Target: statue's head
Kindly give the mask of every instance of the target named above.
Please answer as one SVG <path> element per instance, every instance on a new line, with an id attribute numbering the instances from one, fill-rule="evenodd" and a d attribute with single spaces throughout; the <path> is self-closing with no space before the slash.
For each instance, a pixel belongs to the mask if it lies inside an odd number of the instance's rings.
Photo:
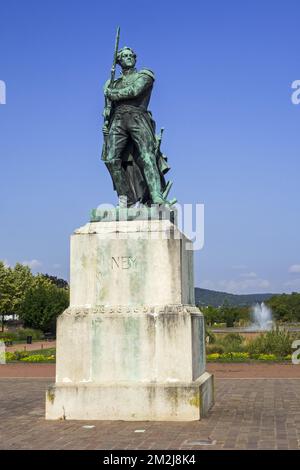
<path id="1" fill-rule="evenodd" d="M 137 57 L 135 52 L 130 48 L 126 46 L 119 50 L 119 51 L 117 55 L 117 62 L 122 68 L 123 69 L 127 69 L 132 68 L 135 66 Z"/>

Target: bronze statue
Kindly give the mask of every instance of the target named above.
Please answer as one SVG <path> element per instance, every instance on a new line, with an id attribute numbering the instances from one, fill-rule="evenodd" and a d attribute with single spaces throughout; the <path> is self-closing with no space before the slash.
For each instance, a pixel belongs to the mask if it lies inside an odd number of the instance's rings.
<path id="1" fill-rule="evenodd" d="M 111 79 L 106 82 L 104 88 L 105 101 L 103 134 L 104 138 L 102 157 L 111 175 L 115 189 L 120 199 L 127 198 L 127 206 L 159 204 L 170 205 L 175 204 L 176 198 L 168 202 L 167 198 L 172 182 L 166 183 L 164 176 L 169 169 L 167 159 L 160 150 L 162 131 L 158 137 L 155 133 L 155 123 L 148 107 L 155 78 L 153 72 L 148 69 L 136 70 L 136 53 L 127 46 L 118 51 L 119 35 L 119 27 L 118 29 Z M 117 63 L 122 69 L 122 75 L 115 80 L 114 76 Z"/>

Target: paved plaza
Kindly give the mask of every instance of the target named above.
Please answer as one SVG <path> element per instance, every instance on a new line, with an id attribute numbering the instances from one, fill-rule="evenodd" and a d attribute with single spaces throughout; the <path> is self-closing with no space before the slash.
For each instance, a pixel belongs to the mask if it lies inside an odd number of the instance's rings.
<path id="1" fill-rule="evenodd" d="M 0 449 L 175 449 L 300 449 L 300 378 L 275 379 L 241 378 L 216 378 L 216 403 L 206 419 L 194 422 L 173 422 L 71 421 L 45 421 L 45 391 L 48 385 L 54 381 L 50 378 L 9 378 L 0 378 Z"/>

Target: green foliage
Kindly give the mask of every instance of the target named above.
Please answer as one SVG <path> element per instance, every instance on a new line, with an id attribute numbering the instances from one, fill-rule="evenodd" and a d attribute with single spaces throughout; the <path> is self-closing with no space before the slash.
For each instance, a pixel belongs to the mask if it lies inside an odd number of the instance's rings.
<path id="1" fill-rule="evenodd" d="M 5 264 L 0 260 L 0 314 L 2 317 L 2 332 L 4 328 L 4 315 L 7 313 L 12 311 L 13 294 L 12 272 L 11 268 L 5 266 Z"/>
<path id="2" fill-rule="evenodd" d="M 237 333 L 230 333 L 219 337 L 218 342 L 218 344 L 222 345 L 223 348 L 225 352 L 241 352 L 245 351 L 244 338 L 243 336 Z"/>
<path id="3" fill-rule="evenodd" d="M 8 362 L 15 360 L 15 356 L 14 353 L 10 352 L 5 352 L 5 361 Z"/>
<path id="4" fill-rule="evenodd" d="M 210 362 L 247 362 L 251 359 L 249 353 L 243 352 L 228 352 L 226 353 L 215 353 L 207 355 L 207 360 Z"/>
<path id="5" fill-rule="evenodd" d="M 54 354 L 53 356 L 47 356 L 40 354 L 34 354 L 36 355 L 32 355 L 19 359 L 23 362 L 45 362 L 54 362 L 55 360 Z"/>
<path id="6" fill-rule="evenodd" d="M 225 362 L 231 361 L 234 362 L 243 362 L 248 361 L 250 357 L 249 353 L 245 352 L 228 352 L 221 355 L 220 354 L 220 359 L 224 361 Z"/>
<path id="7" fill-rule="evenodd" d="M 292 321 L 299 322 L 300 320 L 300 293 L 294 293 L 290 294 L 275 295 L 267 301 L 267 305 L 272 309 L 275 319 L 284 322 L 294 322 Z"/>
<path id="8" fill-rule="evenodd" d="M 29 328 L 20 328 L 16 330 L 17 341 L 18 340 L 26 340 L 27 338 L 27 336 L 32 336 L 33 341 L 34 340 L 38 340 L 42 339 L 43 334 L 41 330 Z"/>
<path id="9" fill-rule="evenodd" d="M 227 352 L 229 353 L 218 354 L 220 353 L 207 354 L 207 362 L 226 362 L 224 363 L 233 362 L 231 363 L 240 362 L 249 362 L 252 360 L 256 360 L 266 362 L 274 362 L 282 359 L 274 354 L 260 354 L 252 355 L 246 352 Z M 284 358 L 287 360 L 290 358 L 289 356 Z"/>
<path id="10" fill-rule="evenodd" d="M 251 358 L 257 360 L 270 361 L 274 361 L 280 359 L 274 354 L 251 354 Z"/>
<path id="11" fill-rule="evenodd" d="M 28 326 L 39 329 L 43 331 L 54 330 L 57 316 L 65 310 L 69 304 L 69 294 L 68 290 L 59 288 L 49 280 L 42 276 L 38 275 L 34 279 L 33 285 L 27 291 L 24 300 L 22 312 L 20 316 L 24 322 L 25 326 Z"/>
<path id="12" fill-rule="evenodd" d="M 215 334 L 211 332 L 211 330 L 206 327 L 206 329 L 205 333 L 206 339 L 209 344 L 211 344 L 215 343 L 216 339 L 216 335 Z"/>
<path id="13" fill-rule="evenodd" d="M 32 351 L 28 352 L 29 351 L 25 351 L 5 352 L 6 363 L 7 362 L 15 361 L 28 362 L 55 362 L 55 348 L 48 348 L 50 349 Z"/>
<path id="14" fill-rule="evenodd" d="M 201 310 L 204 314 L 207 324 L 211 326 L 215 324 L 226 323 L 226 327 L 231 327 L 238 323 L 245 325 L 250 321 L 250 313 L 251 307 L 241 306 L 233 306 L 231 300 L 224 296 L 223 301 L 223 306 L 215 307 L 211 305 L 204 307 L 200 306 Z M 272 309 L 275 320 L 283 322 L 300 322 L 300 293 L 294 293 L 270 296 L 269 294 L 265 296 L 265 303 Z"/>
<path id="15" fill-rule="evenodd" d="M 46 279 L 50 280 L 53 284 L 60 288 L 63 288 L 68 289 L 69 286 L 67 281 L 63 280 L 65 279 L 58 278 L 55 276 L 51 276 L 47 274 L 42 274 L 40 275 Z"/>
<path id="16" fill-rule="evenodd" d="M 13 342 L 14 341 L 12 337 L 7 336 L 6 338 L 0 338 L 0 341 L 4 341 L 5 343 L 9 342 Z"/>
<path id="17" fill-rule="evenodd" d="M 28 266 L 25 266 L 19 263 L 18 262 L 12 270 L 12 281 L 13 287 L 12 291 L 11 308 L 10 312 L 16 314 L 20 315 L 22 311 L 24 299 L 26 294 L 27 290 L 32 286 L 34 278 Z"/>
<path id="18" fill-rule="evenodd" d="M 10 340 L 12 341 L 16 341 L 18 340 L 18 336 L 16 332 L 1 332 L 0 335 L 0 340 L 6 341 Z"/>
<path id="19" fill-rule="evenodd" d="M 66 281 L 52 276 L 40 274 L 34 277 L 29 268 L 19 263 L 16 264 L 14 268 L 8 267 L 0 260 L 0 315 L 2 315 L 2 328 L 3 330 L 4 315 L 11 314 L 17 314 L 21 320 L 23 320 L 26 327 L 37 329 L 44 331 L 50 330 L 54 331 L 56 318 L 69 304 L 69 293 Z M 41 338 L 41 332 L 37 332 L 33 330 L 24 330 L 20 332 L 20 336 L 12 339 L 26 339 L 26 336 L 32 336 L 34 340 Z M 8 336 L 12 337 L 11 332 Z"/>
<path id="20" fill-rule="evenodd" d="M 1 260 L 0 262 L 0 313 L 2 317 L 6 314 L 20 314 L 25 295 L 27 290 L 32 284 L 33 278 L 29 268 L 18 263 L 13 268 L 5 266 Z"/>
<path id="21" fill-rule="evenodd" d="M 233 358 L 244 357 L 243 354 L 248 354 L 250 359 L 261 360 L 288 360 L 292 351 L 291 345 L 294 338 L 294 335 L 284 330 L 274 329 L 274 330 L 264 333 L 251 340 L 245 340 L 243 336 L 237 333 L 231 333 L 221 336 L 217 335 L 216 343 L 206 346 L 207 357 L 217 354 L 219 356 L 212 356 L 211 360 L 216 360 L 226 362 L 228 359 L 229 363 Z M 237 356 L 234 354 L 242 354 L 241 356 Z"/>
<path id="22" fill-rule="evenodd" d="M 43 354 L 41 355 L 47 356 L 51 356 L 56 355 L 56 349 L 54 348 L 45 348 L 47 349 L 32 350 L 30 351 L 30 355 Z"/>
<path id="23" fill-rule="evenodd" d="M 222 322 L 222 318 L 221 313 L 219 309 L 211 306 L 206 306 L 208 307 L 202 307 L 201 310 L 203 312 L 206 322 L 206 324 L 211 326 L 215 323 L 219 323 Z"/>
<path id="24" fill-rule="evenodd" d="M 225 335 L 221 338 L 221 342 L 225 345 L 227 345 L 233 343 L 241 344 L 244 342 L 244 338 L 241 334 L 232 332 Z"/>
<path id="25" fill-rule="evenodd" d="M 283 357 L 291 353 L 291 348 L 292 338 L 289 332 L 283 330 L 275 329 L 258 336 L 254 339 L 248 344 L 248 349 L 249 353 L 253 355 L 262 354 L 273 354 L 279 357 Z"/>
<path id="26" fill-rule="evenodd" d="M 245 340 L 243 336 L 237 333 L 231 333 L 223 335 L 214 335 L 215 340 L 212 344 L 208 343 L 206 347 L 207 354 L 215 353 L 219 353 L 242 352 L 246 351 L 247 347 L 245 343 Z"/>
<path id="27" fill-rule="evenodd" d="M 14 360 L 20 360 L 28 356 L 29 355 L 27 351 L 16 351 L 12 354 L 14 354 Z"/>
<path id="28" fill-rule="evenodd" d="M 210 344 L 212 345 L 207 345 L 206 349 L 206 353 L 208 354 L 212 354 L 216 353 L 221 354 L 225 352 L 224 346 L 220 344 Z"/>
<path id="29" fill-rule="evenodd" d="M 41 339 L 43 335 L 41 330 L 37 330 L 28 328 L 19 328 L 14 331 L 9 331 L 1 333 L 0 334 L 0 340 L 2 339 L 6 341 L 10 340 L 13 341 L 26 341 L 27 337 L 28 336 L 32 336 L 32 340 L 37 340 Z"/>
<path id="30" fill-rule="evenodd" d="M 247 307 L 231 307 L 226 302 L 223 306 L 219 307 L 215 307 L 209 306 L 205 307 L 201 307 L 201 311 L 203 312 L 207 325 L 211 326 L 215 326 L 215 324 L 219 324 L 224 323 L 224 326 L 231 327 L 237 322 L 242 320 L 245 324 L 250 321 L 250 309 Z"/>
<path id="31" fill-rule="evenodd" d="M 234 326 L 234 322 L 238 320 L 239 316 L 239 308 L 237 307 L 231 307 L 227 304 L 229 303 L 224 303 L 220 310 L 222 317 L 223 321 L 225 322 L 227 327 L 232 327 Z"/>

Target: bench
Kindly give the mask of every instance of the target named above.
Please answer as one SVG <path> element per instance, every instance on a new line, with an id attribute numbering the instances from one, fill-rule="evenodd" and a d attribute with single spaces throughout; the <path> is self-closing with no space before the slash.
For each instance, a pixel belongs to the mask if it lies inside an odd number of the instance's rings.
<path id="1" fill-rule="evenodd" d="M 44 332 L 44 337 L 43 339 L 47 341 L 55 340 L 56 339 L 55 334 L 54 334 L 50 332 L 46 332 L 45 334 Z"/>

